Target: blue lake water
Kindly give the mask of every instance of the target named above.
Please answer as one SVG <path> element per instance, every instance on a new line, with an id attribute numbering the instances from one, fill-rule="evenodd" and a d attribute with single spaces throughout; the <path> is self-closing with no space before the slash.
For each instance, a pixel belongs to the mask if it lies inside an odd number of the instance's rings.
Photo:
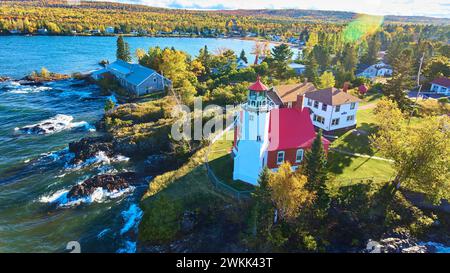
<path id="1" fill-rule="evenodd" d="M 87 136 L 94 136 L 99 134 L 92 130 L 92 125 L 101 118 L 106 97 L 100 96 L 98 88 L 93 85 L 84 85 L 74 80 L 66 80 L 58 82 L 48 83 L 43 86 L 29 86 L 10 81 L 0 83 L 0 252 L 59 252 L 64 251 L 69 241 L 78 241 L 81 245 L 81 252 L 134 252 L 135 237 L 131 236 L 129 230 L 135 229 L 142 213 L 136 205 L 140 195 L 146 188 L 136 188 L 131 192 L 126 192 L 113 198 L 102 193 L 98 192 L 88 200 L 79 200 L 81 203 L 68 203 L 64 196 L 71 187 L 96 174 L 134 170 L 137 165 L 124 159 L 113 159 L 100 155 L 92 159 L 93 164 L 80 167 L 66 165 L 71 155 L 67 152 L 68 143 Z M 43 67 L 58 73 L 84 72 L 99 68 L 98 62 L 103 59 L 114 60 L 116 37 L 0 36 L 0 76 L 7 76 L 17 79 Z M 152 46 L 174 47 L 195 56 L 206 44 L 212 52 L 219 48 L 230 48 L 239 53 L 243 48 L 251 59 L 250 53 L 254 43 L 249 41 L 222 39 L 157 38 L 130 37 L 124 39 L 129 42 L 132 53 L 138 48 L 147 49 Z M 61 131 L 45 135 L 26 134 L 17 129 L 25 126 L 48 121 L 65 124 Z"/>
<path id="2" fill-rule="evenodd" d="M 38 70 L 44 67 L 53 72 L 63 73 L 84 72 L 98 68 L 98 62 L 103 59 L 115 60 L 116 41 L 116 37 L 71 36 L 0 36 L 0 75 L 14 77 L 22 77 L 30 73 L 34 70 Z M 173 47 L 186 52 L 193 56 L 198 55 L 199 49 L 207 45 L 210 51 L 213 52 L 220 48 L 228 48 L 234 50 L 238 55 L 243 48 L 247 54 L 248 59 L 252 61 L 255 58 L 250 54 L 255 42 L 245 40 L 227 39 L 191 38 L 165 38 L 143 37 L 124 37 L 125 41 L 129 43 L 132 56 L 137 48 L 147 49 L 152 46 L 169 47 Z"/>

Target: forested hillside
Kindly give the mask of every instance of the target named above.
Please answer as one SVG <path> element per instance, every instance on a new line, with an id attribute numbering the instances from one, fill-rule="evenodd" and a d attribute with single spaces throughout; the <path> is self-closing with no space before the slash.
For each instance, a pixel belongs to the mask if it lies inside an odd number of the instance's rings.
<path id="1" fill-rule="evenodd" d="M 0 32 L 4 34 L 20 34 L 37 33 L 44 30 L 46 34 L 61 34 L 86 33 L 105 34 L 122 33 L 126 34 L 131 32 L 143 35 L 157 35 L 174 34 L 209 36 L 215 37 L 222 35 L 245 36 L 259 36 L 276 35 L 284 37 L 291 37 L 297 35 L 306 29 L 320 30 L 325 29 L 331 32 L 339 31 L 343 25 L 356 18 L 356 13 L 346 12 L 302 10 L 244 10 L 206 11 L 156 8 L 140 5 L 134 5 L 104 2 L 82 2 L 77 5 L 71 5 L 66 1 L 42 1 L 28 0 L 24 1 L 6 0 L 0 2 Z M 417 17 L 403 17 L 387 16 L 384 20 L 384 25 L 395 24 L 399 22 L 435 24 L 449 24 L 450 19 L 444 19 Z"/>

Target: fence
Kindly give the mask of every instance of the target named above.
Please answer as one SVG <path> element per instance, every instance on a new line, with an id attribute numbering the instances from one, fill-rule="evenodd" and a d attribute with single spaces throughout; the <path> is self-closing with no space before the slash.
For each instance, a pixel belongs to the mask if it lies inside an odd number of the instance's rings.
<path id="1" fill-rule="evenodd" d="M 216 189 L 229 195 L 239 200 L 239 201 L 243 199 L 250 198 L 252 191 L 241 191 L 234 188 L 221 181 L 210 168 L 209 163 L 208 156 L 211 150 L 212 145 L 218 140 L 226 133 L 231 130 L 234 126 L 236 121 L 235 121 L 222 131 L 214 136 L 211 140 L 207 151 L 205 155 L 205 164 L 207 172 L 209 179 Z"/>

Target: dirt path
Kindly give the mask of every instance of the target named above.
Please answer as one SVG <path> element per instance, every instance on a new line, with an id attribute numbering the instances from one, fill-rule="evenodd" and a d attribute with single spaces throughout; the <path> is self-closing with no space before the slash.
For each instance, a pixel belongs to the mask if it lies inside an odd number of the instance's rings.
<path id="1" fill-rule="evenodd" d="M 329 149 L 332 150 L 336 152 L 349 155 L 358 157 L 367 158 L 384 161 L 390 162 L 394 162 L 393 160 L 380 157 L 363 154 L 358 153 L 354 153 L 338 149 L 332 148 Z"/>

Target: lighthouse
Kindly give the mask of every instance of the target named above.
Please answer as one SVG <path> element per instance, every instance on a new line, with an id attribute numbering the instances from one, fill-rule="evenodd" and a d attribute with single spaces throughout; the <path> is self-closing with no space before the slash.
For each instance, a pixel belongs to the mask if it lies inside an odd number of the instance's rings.
<path id="1" fill-rule="evenodd" d="M 235 130 L 233 153 L 234 153 L 234 161 L 233 180 L 241 180 L 256 185 L 261 171 L 267 162 L 267 150 L 269 143 L 269 125 L 271 108 L 267 94 L 268 89 L 261 81 L 258 75 L 256 82 L 249 87 L 249 92 L 246 103 L 244 103 L 242 109 L 238 115 Z"/>

